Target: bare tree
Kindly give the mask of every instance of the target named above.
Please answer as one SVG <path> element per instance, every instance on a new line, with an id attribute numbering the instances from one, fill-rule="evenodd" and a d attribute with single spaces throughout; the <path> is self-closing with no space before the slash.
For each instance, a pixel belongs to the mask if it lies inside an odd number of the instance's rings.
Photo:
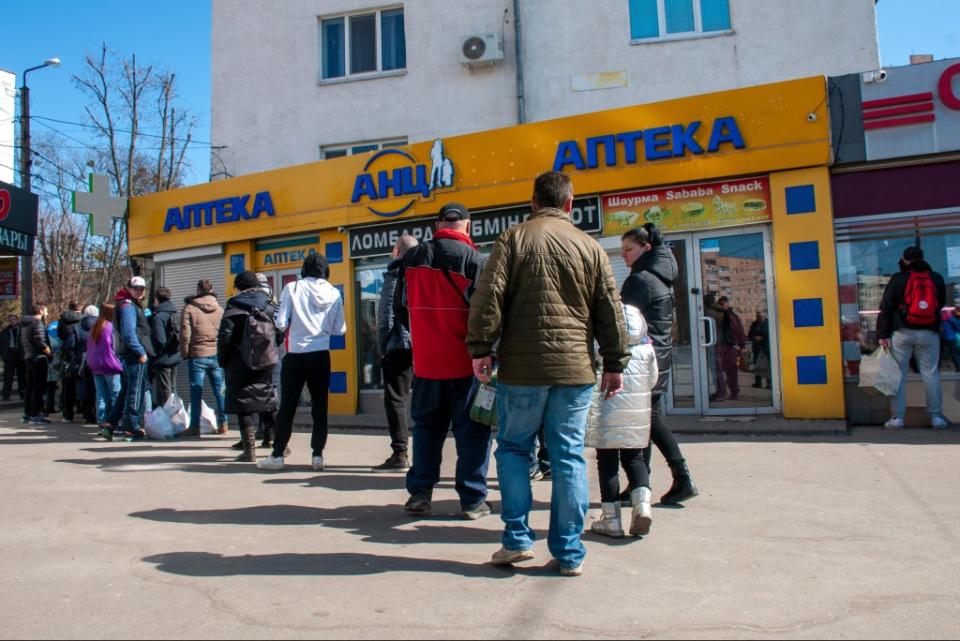
<path id="1" fill-rule="evenodd" d="M 129 198 L 139 195 L 181 186 L 187 166 L 186 154 L 198 119 L 177 106 L 176 74 L 156 70 L 155 65 L 139 63 L 136 56 L 120 57 L 103 44 L 96 55 L 86 55 L 84 69 L 72 79 L 90 100 L 84 111 L 96 134 L 91 144 L 72 156 L 63 152 L 65 133 L 42 152 L 47 162 L 38 163 L 38 182 L 42 187 L 35 283 L 53 310 L 71 300 L 106 300 L 134 272 L 139 273 L 142 267 L 128 256 L 128 214 L 114 221 L 111 234 L 105 238 L 91 235 L 85 220 L 72 214 L 71 191 L 87 189 L 86 173 L 92 171 L 110 176 L 114 194 Z"/>

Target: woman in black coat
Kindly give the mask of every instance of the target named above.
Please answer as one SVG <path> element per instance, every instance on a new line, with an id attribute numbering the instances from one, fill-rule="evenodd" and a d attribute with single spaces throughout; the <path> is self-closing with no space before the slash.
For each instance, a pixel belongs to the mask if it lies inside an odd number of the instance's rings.
<path id="1" fill-rule="evenodd" d="M 660 232 L 650 223 L 622 235 L 623 260 L 632 268 L 621 289 L 621 302 L 639 308 L 648 325 L 648 334 L 655 349 L 660 375 L 652 393 L 651 440 L 666 459 L 673 476 L 673 483 L 669 491 L 660 498 L 662 504 L 676 504 L 698 495 L 698 490 L 693 483 L 683 455 L 673 434 L 663 421 L 660 408 L 660 399 L 669 384 L 672 355 L 672 332 L 674 320 L 674 296 L 673 283 L 679 272 L 676 261 L 670 249 L 664 245 Z M 645 458 L 649 468 L 650 448 L 645 451 Z"/>
<path id="2" fill-rule="evenodd" d="M 255 314 L 260 318 L 269 319 L 271 327 L 275 309 L 266 294 L 258 289 L 259 285 L 254 272 L 246 271 L 236 277 L 235 286 L 239 293 L 227 302 L 218 335 L 218 360 L 225 373 L 226 393 L 226 412 L 237 414 L 240 427 L 243 451 L 236 460 L 243 462 L 255 462 L 255 434 L 258 415 L 262 413 L 276 414 L 277 409 L 276 398 L 273 388 L 273 371 L 275 364 L 254 369 L 248 365 L 249 354 L 246 361 L 242 352 L 250 315 Z M 272 360 L 276 353 L 275 341 L 273 356 L 264 349 L 262 354 L 253 355 L 253 359 L 261 363 Z"/>

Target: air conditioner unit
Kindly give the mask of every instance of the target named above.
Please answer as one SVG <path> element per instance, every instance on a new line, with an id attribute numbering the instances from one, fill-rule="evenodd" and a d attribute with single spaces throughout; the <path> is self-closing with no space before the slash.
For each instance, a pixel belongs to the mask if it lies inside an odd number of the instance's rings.
<path id="1" fill-rule="evenodd" d="M 492 65 L 499 61 L 503 60 L 504 55 L 502 42 L 499 33 L 479 33 L 465 36 L 461 38 L 461 62 L 465 65 L 471 66 Z"/>

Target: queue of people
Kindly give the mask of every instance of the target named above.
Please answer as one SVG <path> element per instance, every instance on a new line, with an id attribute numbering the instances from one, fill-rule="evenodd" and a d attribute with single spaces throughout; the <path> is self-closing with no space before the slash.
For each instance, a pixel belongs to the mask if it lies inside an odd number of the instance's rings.
<path id="1" fill-rule="evenodd" d="M 456 445 L 456 480 L 461 519 L 478 519 L 491 514 L 487 478 L 493 439 L 492 427 L 471 417 L 470 409 L 478 382 L 496 383 L 496 457 L 504 534 L 492 563 L 506 566 L 533 558 L 534 532 L 529 523 L 533 480 L 546 477 L 552 484 L 549 548 L 563 576 L 580 575 L 586 551 L 581 541 L 589 505 L 584 447 L 597 447 L 602 514 L 590 529 L 600 535 L 622 537 L 621 501 L 633 507 L 628 532 L 641 537 L 652 531 L 650 444 L 657 445 L 673 472 L 673 485 L 660 501 L 677 504 L 698 495 L 681 450 L 661 415 L 660 400 L 669 382 L 676 262 L 651 224 L 623 235 L 623 256 L 632 271 L 619 294 L 608 257 L 595 240 L 571 224 L 573 185 L 566 174 L 549 171 L 536 178 L 530 220 L 501 233 L 487 261 L 470 239 L 470 211 L 460 203 L 448 203 L 439 210 L 434 237 L 423 243 L 401 236 L 385 278 L 385 298 L 378 321 L 392 454 L 374 472 L 406 472 L 407 500 L 402 509 L 414 516 L 432 513 L 446 436 L 452 430 Z M 284 470 L 295 413 L 305 385 L 310 393 L 312 425 L 310 464 L 315 471 L 325 470 L 331 338 L 347 332 L 341 292 L 329 282 L 329 266 L 321 253 L 305 259 L 299 280 L 287 284 L 276 301 L 263 276 L 246 270 L 235 277 L 236 294 L 222 307 L 209 281 L 202 280 L 181 311 L 171 302 L 169 289 L 159 288 L 149 321 L 145 312 L 146 282 L 136 276 L 107 304 L 84 311 L 91 320 L 69 317 L 63 353 L 72 363 L 84 342 L 80 370 L 69 369 L 74 379 L 89 373 L 95 393 L 92 408 L 103 438 L 143 439 L 147 403 L 162 406 L 174 391 L 176 365 L 185 358 L 190 376 L 190 419 L 182 438 L 198 438 L 204 379 L 214 388 L 218 433 L 228 432 L 227 412 L 235 414 L 240 433 L 238 462 L 255 462 L 262 471 Z M 17 326 L 25 364 L 27 417 L 42 417 L 42 387 L 52 351 L 44 327 L 47 309 L 40 303 Z M 256 461 L 258 425 L 272 453 Z M 619 467 L 626 471 L 628 487 L 620 492 Z"/>

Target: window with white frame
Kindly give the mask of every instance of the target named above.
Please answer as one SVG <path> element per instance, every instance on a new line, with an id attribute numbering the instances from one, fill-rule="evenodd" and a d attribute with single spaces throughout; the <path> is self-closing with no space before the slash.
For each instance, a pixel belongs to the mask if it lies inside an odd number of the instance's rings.
<path id="1" fill-rule="evenodd" d="M 329 159 L 375 151 L 388 147 L 395 147 L 402 146 L 407 144 L 407 138 L 399 138 L 382 141 L 371 141 L 324 146 L 320 148 L 320 159 Z"/>
<path id="2" fill-rule="evenodd" d="M 631 41 L 660 40 L 729 31 L 730 23 L 729 0 L 628 0 L 630 19 Z"/>
<path id="3" fill-rule="evenodd" d="M 332 80 L 397 71 L 406 69 L 406 55 L 403 7 L 362 12 L 320 19 L 321 80 Z"/>

